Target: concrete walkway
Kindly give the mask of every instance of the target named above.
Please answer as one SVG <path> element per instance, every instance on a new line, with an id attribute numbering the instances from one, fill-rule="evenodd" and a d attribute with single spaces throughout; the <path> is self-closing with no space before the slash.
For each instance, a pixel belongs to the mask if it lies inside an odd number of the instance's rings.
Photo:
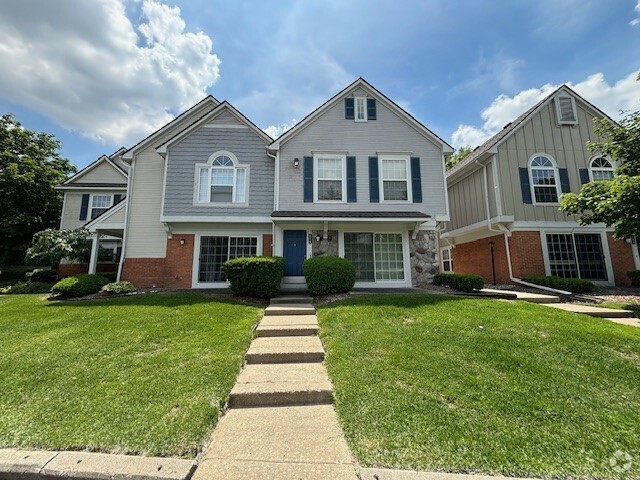
<path id="1" fill-rule="evenodd" d="M 245 356 L 246 364 L 230 394 L 229 409 L 221 419 L 212 436 L 210 445 L 193 476 L 194 480 L 233 479 L 314 479 L 357 480 L 354 462 L 338 423 L 333 404 L 332 386 L 324 364 L 324 349 L 317 335 L 318 323 L 311 297 L 297 295 L 273 299 L 257 329 L 255 338 Z"/>
<path id="2" fill-rule="evenodd" d="M 537 293 L 532 293 L 509 290 L 492 289 L 488 288 L 484 288 L 479 291 L 492 294 L 510 296 L 514 299 L 520 300 L 532 303 L 544 303 L 542 304 L 560 303 L 560 296 Z"/>
<path id="3" fill-rule="evenodd" d="M 569 312 L 585 314 L 591 316 L 605 319 L 613 322 L 631 326 L 640 327 L 640 320 L 636 317 L 634 312 L 627 310 L 607 308 L 589 305 L 564 303 L 562 304 L 548 304 L 547 306 L 555 308 Z"/>

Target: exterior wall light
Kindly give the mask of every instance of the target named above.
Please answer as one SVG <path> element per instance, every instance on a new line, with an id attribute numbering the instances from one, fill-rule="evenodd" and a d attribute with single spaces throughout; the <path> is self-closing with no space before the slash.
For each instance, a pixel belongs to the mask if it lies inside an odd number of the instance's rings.
<path id="1" fill-rule="evenodd" d="M 299 165 L 299 158 L 295 157 L 293 163 L 294 167 L 298 167 Z"/>
<path id="2" fill-rule="evenodd" d="M 186 239 L 185 238 L 181 238 L 180 240 L 180 244 L 183 245 L 187 244 L 186 243 Z"/>

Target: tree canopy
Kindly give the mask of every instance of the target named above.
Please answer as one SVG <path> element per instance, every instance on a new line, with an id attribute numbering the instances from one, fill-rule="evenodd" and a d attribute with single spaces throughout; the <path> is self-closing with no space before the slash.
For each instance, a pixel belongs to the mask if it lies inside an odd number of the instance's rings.
<path id="1" fill-rule="evenodd" d="M 12 114 L 8 113 L 0 117 L 0 264 L 23 264 L 25 252 L 34 234 L 44 229 L 58 226 L 62 207 L 63 193 L 53 188 L 77 170 L 72 164 L 59 153 L 60 143 L 52 134 L 25 129 Z"/>
<path id="2" fill-rule="evenodd" d="M 56 267 L 62 259 L 74 261 L 87 261 L 91 250 L 91 241 L 87 239 L 88 231 L 82 228 L 67 230 L 58 230 L 54 228 L 44 230 L 36 233 L 33 237 L 31 245 L 26 252 L 26 260 L 28 264 L 43 266 L 49 266 Z"/>
<path id="3" fill-rule="evenodd" d="M 614 234 L 615 238 L 635 237 L 640 236 L 640 110 L 629 114 L 616 123 L 604 118 L 597 120 L 594 128 L 598 141 L 588 143 L 588 147 L 592 152 L 609 157 L 618 163 L 615 173 L 615 177 L 611 180 L 591 182 L 583 185 L 578 194 L 563 194 L 561 208 L 568 213 L 577 216 L 580 224 L 603 223 L 615 229 Z"/>
<path id="4" fill-rule="evenodd" d="M 464 146 L 456 150 L 446 162 L 445 166 L 446 170 L 450 169 L 460 162 L 469 155 L 473 151 L 472 147 L 468 146 Z"/>

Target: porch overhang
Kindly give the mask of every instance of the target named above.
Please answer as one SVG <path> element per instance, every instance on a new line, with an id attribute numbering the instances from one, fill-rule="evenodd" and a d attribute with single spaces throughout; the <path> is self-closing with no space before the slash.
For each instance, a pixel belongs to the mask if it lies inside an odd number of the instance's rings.
<path id="1" fill-rule="evenodd" d="M 365 223 L 380 222 L 423 223 L 428 222 L 433 218 L 430 215 L 419 212 L 388 212 L 354 211 L 274 211 L 271 216 L 274 223 L 283 222 L 361 222 Z"/>

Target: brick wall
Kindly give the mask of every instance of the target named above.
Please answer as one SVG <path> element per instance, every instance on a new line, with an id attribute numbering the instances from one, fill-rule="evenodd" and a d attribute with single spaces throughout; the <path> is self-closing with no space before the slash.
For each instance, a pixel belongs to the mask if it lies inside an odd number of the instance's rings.
<path id="1" fill-rule="evenodd" d="M 193 234 L 178 234 L 167 240 L 166 258 L 126 258 L 123 265 L 122 280 L 130 281 L 138 288 L 160 287 L 169 288 L 190 288 L 192 284 L 192 269 L 195 238 Z M 184 239 L 184 245 L 180 243 Z"/>
<path id="2" fill-rule="evenodd" d="M 607 240 L 611 258 L 614 274 L 615 284 L 619 286 L 630 286 L 631 284 L 630 280 L 626 273 L 627 271 L 636 269 L 633 256 L 632 245 L 627 243 L 623 240 L 615 240 L 611 233 L 607 233 Z"/>
<path id="3" fill-rule="evenodd" d="M 58 274 L 59 278 L 64 278 L 66 277 L 88 272 L 88 263 L 76 263 L 72 264 L 68 263 L 61 263 L 58 267 Z"/>
<path id="4" fill-rule="evenodd" d="M 542 248 L 539 231 L 523 231 L 521 232 L 513 232 L 509 240 L 513 273 L 514 277 L 519 278 L 535 275 L 546 275 Z"/>

